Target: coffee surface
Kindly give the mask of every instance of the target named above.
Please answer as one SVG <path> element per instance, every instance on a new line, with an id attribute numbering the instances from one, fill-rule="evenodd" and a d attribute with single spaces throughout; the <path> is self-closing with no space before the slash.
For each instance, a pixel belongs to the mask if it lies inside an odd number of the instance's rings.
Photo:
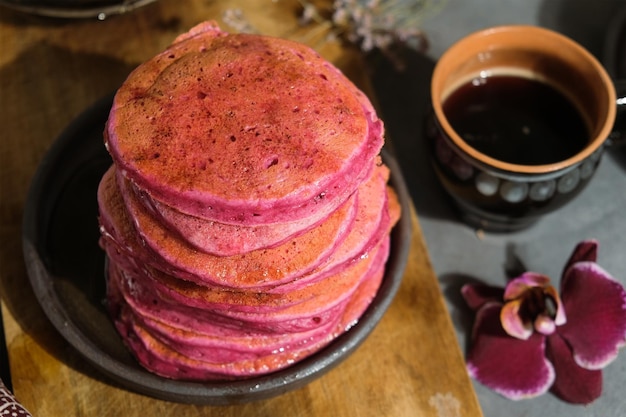
<path id="1" fill-rule="evenodd" d="M 589 141 L 589 132 L 579 111 L 562 93 L 546 83 L 518 76 L 499 75 L 483 78 L 477 78 L 455 90 L 445 101 L 443 109 L 453 129 L 472 147 L 482 153 L 500 161 L 523 165 L 540 165 L 560 162 L 573 156 L 582 150 Z"/>

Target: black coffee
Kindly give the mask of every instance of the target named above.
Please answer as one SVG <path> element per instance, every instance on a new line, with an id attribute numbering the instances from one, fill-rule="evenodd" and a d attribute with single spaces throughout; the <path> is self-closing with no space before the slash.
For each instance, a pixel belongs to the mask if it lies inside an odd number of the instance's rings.
<path id="1" fill-rule="evenodd" d="M 513 76 L 491 76 L 460 87 L 446 99 L 443 109 L 453 129 L 471 146 L 482 153 L 504 162 L 526 165 L 538 165 L 554 163 L 567 159 L 582 150 L 589 141 L 589 132 L 577 108 L 556 89 L 544 83 L 525 78 Z"/>

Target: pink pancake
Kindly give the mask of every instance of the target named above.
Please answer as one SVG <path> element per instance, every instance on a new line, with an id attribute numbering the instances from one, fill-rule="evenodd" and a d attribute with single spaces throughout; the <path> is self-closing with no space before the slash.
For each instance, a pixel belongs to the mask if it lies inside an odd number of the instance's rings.
<path id="1" fill-rule="evenodd" d="M 116 185 L 114 169 L 110 169 L 104 176 L 99 191 L 100 216 L 105 239 L 113 239 L 122 249 L 126 248 L 135 256 L 165 272 L 195 282 L 235 288 L 256 288 L 276 285 L 292 279 L 311 270 L 324 261 L 347 234 L 356 214 L 356 196 L 341 207 L 326 221 L 314 229 L 275 248 L 255 251 L 247 254 L 224 257 L 219 257 L 197 251 L 159 227 L 158 223 L 142 228 L 146 233 L 137 241 L 138 235 L 126 210 L 121 193 Z M 146 213 L 138 210 L 133 213 L 135 222 L 147 223 L 153 219 Z"/>
<path id="2" fill-rule="evenodd" d="M 311 286 L 277 298 L 276 294 L 233 292 L 200 287 L 171 278 L 163 274 L 135 273 L 132 280 L 145 289 L 149 288 L 148 296 L 142 301 L 137 300 L 132 304 L 158 301 L 158 304 L 168 303 L 170 310 L 177 310 L 179 306 L 185 307 L 182 310 L 197 317 L 205 311 L 210 311 L 209 320 L 215 320 L 215 315 L 221 316 L 220 320 L 227 324 L 229 317 L 231 323 L 269 332 L 288 332 L 309 330 L 326 325 L 328 319 L 336 314 L 335 308 L 343 303 L 360 283 L 363 277 L 373 270 L 378 270 L 386 259 L 389 243 L 384 243 L 381 248 L 374 250 L 370 256 L 352 264 L 346 269 Z"/>
<path id="3" fill-rule="evenodd" d="M 308 356 L 329 343 L 329 338 L 314 341 L 302 349 L 276 353 L 249 360 L 215 363 L 202 361 L 188 357 L 174 350 L 154 337 L 145 328 L 122 309 L 123 313 L 116 322 L 116 326 L 119 332 L 128 335 L 125 341 L 140 363 L 152 372 L 165 377 L 182 380 L 199 381 L 238 379 L 266 374 L 286 367 Z"/>
<path id="4" fill-rule="evenodd" d="M 372 172 L 372 177 L 359 188 L 359 204 L 355 221 L 348 235 L 340 245 L 332 252 L 327 261 L 309 273 L 301 276 L 294 280 L 267 290 L 272 293 L 281 293 L 293 291 L 299 287 L 310 284 L 339 272 L 356 259 L 367 256 L 371 249 L 378 246 L 389 233 L 399 216 L 395 211 L 397 203 L 396 197 L 392 190 L 386 190 L 386 184 L 389 174 L 388 168 L 381 164 Z"/>
<path id="5" fill-rule="evenodd" d="M 309 217 L 289 222 L 264 225 L 248 226 L 222 223 L 186 214 L 155 200 L 151 199 L 145 192 L 141 192 L 131 185 L 134 196 L 156 217 L 168 228 L 179 235 L 179 237 L 201 251 L 220 256 L 228 256 L 250 252 L 254 250 L 276 247 L 290 239 L 298 236 L 316 226 L 329 216 L 336 208 L 329 205 L 324 206 Z"/>
<path id="6" fill-rule="evenodd" d="M 164 52 L 138 67 L 118 90 L 105 131 L 105 140 L 110 153 L 123 174 L 153 199 L 187 214 L 223 223 L 247 225 L 289 222 L 313 216 L 324 206 L 339 207 L 367 176 L 374 158 L 380 151 L 383 141 L 383 127 L 368 99 L 340 72 L 310 48 L 288 40 L 244 34 L 225 34 L 211 24 L 204 24 L 192 30 L 192 35 L 182 36 Z"/>
<path id="7" fill-rule="evenodd" d="M 341 291 L 342 295 L 316 294 L 316 298 L 303 303 L 294 305 L 288 308 L 277 311 L 271 314 L 243 313 L 229 310 L 224 313 L 228 316 L 258 326 L 268 327 L 280 332 L 302 331 L 310 329 L 332 318 L 336 313 L 338 308 L 343 310 L 351 295 L 362 280 L 383 268 L 389 249 L 389 240 L 385 239 L 381 246 L 373 250 L 370 257 L 364 258 L 369 260 L 357 269 L 351 268 L 343 271 L 335 276 L 327 278 L 332 280 L 345 274 L 351 274 L 354 278 L 359 277 L 357 281 L 351 282 L 351 286 L 342 286 L 337 288 L 337 294 Z"/>
<path id="8" fill-rule="evenodd" d="M 117 287 L 124 298 L 118 297 L 118 304 L 126 303 L 136 319 L 140 320 L 143 326 L 159 339 L 181 352 L 187 351 L 193 357 L 193 352 L 199 352 L 193 347 L 197 345 L 203 350 L 212 349 L 210 356 L 213 360 L 230 361 L 249 359 L 290 347 L 302 346 L 314 339 L 327 334 L 337 325 L 338 319 L 328 322 L 324 325 L 304 332 L 279 333 L 264 332 L 247 328 L 244 324 L 236 325 L 228 321 L 220 321 L 215 314 L 208 320 L 199 319 L 197 314 L 193 314 L 193 309 L 183 313 L 177 308 L 149 295 L 149 290 L 122 271 L 113 266 L 109 276 L 111 286 Z M 148 295 L 155 303 L 146 301 L 144 295 Z"/>
<path id="9" fill-rule="evenodd" d="M 350 267 L 332 279 L 322 280 L 313 284 L 288 293 L 278 294 L 200 286 L 188 281 L 182 280 L 163 273 L 148 266 L 139 267 L 135 266 L 127 267 L 128 263 L 119 259 L 117 252 L 112 252 L 111 259 L 128 275 L 127 279 L 132 281 L 133 285 L 142 288 L 142 293 L 136 293 L 137 300 L 141 298 L 143 303 L 153 303 L 159 300 L 171 303 L 174 310 L 176 304 L 186 307 L 191 307 L 209 311 L 228 316 L 236 312 L 260 314 L 272 314 L 303 303 L 318 300 L 321 304 L 324 300 L 345 297 L 336 289 L 343 288 L 350 288 L 357 277 L 349 275 Z M 351 265 L 353 270 L 356 265 Z"/>
<path id="10" fill-rule="evenodd" d="M 328 287 L 330 281 L 320 279 L 341 271 L 340 265 L 350 265 L 368 253 L 371 245 L 378 245 L 383 236 L 387 235 L 391 226 L 389 213 L 386 207 L 387 199 L 380 198 L 380 194 L 385 192 L 388 171 L 384 166 L 380 166 L 376 175 L 360 189 L 363 205 L 359 204 L 358 227 L 353 228 L 348 236 L 331 256 L 341 260 L 341 264 L 331 262 L 328 269 L 318 273 L 316 278 L 312 280 L 307 277 L 301 277 L 292 283 L 269 289 L 270 293 L 248 293 L 240 290 L 222 291 L 218 288 L 214 289 L 199 287 L 191 283 L 186 283 L 143 265 L 137 266 L 136 259 L 129 259 L 141 252 L 143 246 L 136 244 L 126 247 L 131 249 L 124 250 L 124 244 L 107 250 L 111 259 L 120 264 L 126 269 L 133 268 L 137 270 L 136 275 L 143 276 L 150 271 L 148 278 L 156 282 L 144 282 L 144 286 L 153 290 L 158 289 L 164 294 L 163 298 L 176 300 L 181 306 L 196 306 L 213 309 L 226 309 L 232 312 L 272 311 L 285 308 L 294 304 L 300 303 L 314 296 L 315 292 L 328 293 L 341 295 L 342 291 Z M 399 208 L 393 194 L 389 204 L 394 222 L 397 220 Z M 115 230 L 125 229 L 131 240 L 135 236 L 129 233 L 133 226 L 126 225 L 126 227 L 109 227 L 115 235 Z M 115 186 L 106 180 L 111 177 L 108 173 L 102 183 L 101 189 L 106 189 L 108 185 L 115 192 Z M 116 198 L 110 198 L 105 201 L 110 204 L 115 202 Z M 121 256 L 116 252 L 128 252 L 126 257 Z M 386 221 L 381 222 L 381 215 Z"/>
<path id="11" fill-rule="evenodd" d="M 121 334 L 127 335 L 125 341 L 141 363 L 153 372 L 166 377 L 179 379 L 196 380 L 228 379 L 263 374 L 281 369 L 319 350 L 340 334 L 347 330 L 369 305 L 381 282 L 384 270 L 384 264 L 379 264 L 374 270 L 364 276 L 361 282 L 336 316 L 331 329 L 326 333 L 322 332 L 312 335 L 306 340 L 300 339 L 292 344 L 288 342 L 281 348 L 264 353 L 256 343 L 251 347 L 241 344 L 229 345 L 226 338 L 221 339 L 225 344 L 220 346 L 219 340 L 205 333 L 185 332 L 151 320 L 148 325 L 146 320 L 134 314 L 127 304 L 119 303 L 115 308 L 117 313 L 115 319 L 116 325 Z M 120 297 L 112 298 L 119 301 Z"/>

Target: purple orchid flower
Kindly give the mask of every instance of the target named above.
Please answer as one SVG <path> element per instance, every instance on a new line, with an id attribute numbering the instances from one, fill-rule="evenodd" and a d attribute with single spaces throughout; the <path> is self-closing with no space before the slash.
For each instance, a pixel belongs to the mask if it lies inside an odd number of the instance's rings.
<path id="1" fill-rule="evenodd" d="M 467 357 L 467 369 L 473 378 L 507 398 L 514 399 L 530 398 L 543 394 L 549 390 L 564 401 L 580 404 L 588 404 L 598 398 L 602 391 L 602 369 L 617 357 L 619 348 L 626 344 L 626 292 L 620 283 L 596 263 L 598 243 L 594 240 L 579 242 L 562 272 L 560 294 L 550 284 L 549 277 L 529 271 L 510 281 L 505 289 L 479 284 L 467 284 L 461 289 L 468 306 L 477 311 L 472 336 L 472 345 Z"/>

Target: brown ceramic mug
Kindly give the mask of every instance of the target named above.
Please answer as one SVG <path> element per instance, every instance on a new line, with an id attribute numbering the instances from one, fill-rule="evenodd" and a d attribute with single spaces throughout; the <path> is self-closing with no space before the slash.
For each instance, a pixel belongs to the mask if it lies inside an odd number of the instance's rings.
<path id="1" fill-rule="evenodd" d="M 482 229 L 493 231 L 513 231 L 530 225 L 543 214 L 556 209 L 571 200 L 589 182 L 595 171 L 613 128 L 617 106 L 614 84 L 600 63 L 583 47 L 561 34 L 535 26 L 502 26 L 487 29 L 471 34 L 458 42 L 445 52 L 435 67 L 431 83 L 432 116 L 427 133 L 431 146 L 433 166 L 441 183 L 458 208 L 465 222 Z"/>

